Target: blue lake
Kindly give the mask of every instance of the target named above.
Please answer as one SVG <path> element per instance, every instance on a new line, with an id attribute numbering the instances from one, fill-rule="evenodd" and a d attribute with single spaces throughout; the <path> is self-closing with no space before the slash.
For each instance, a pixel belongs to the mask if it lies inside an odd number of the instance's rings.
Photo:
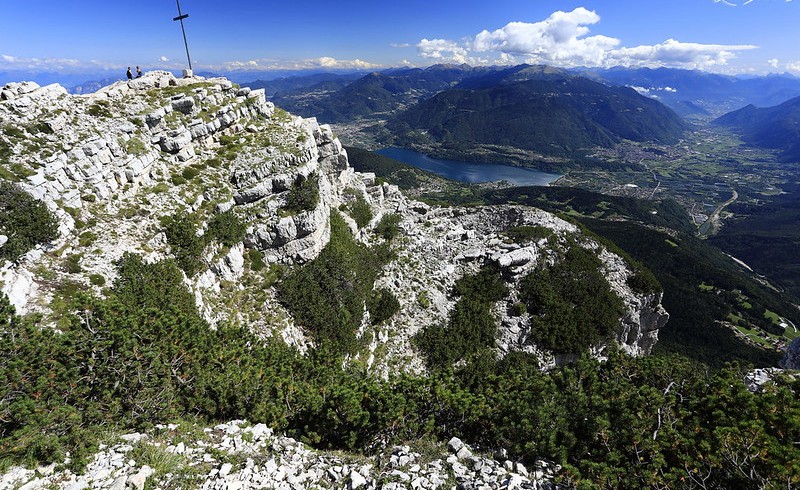
<path id="1" fill-rule="evenodd" d="M 474 163 L 432 158 L 418 152 L 401 148 L 385 148 L 375 152 L 382 155 L 453 180 L 469 183 L 476 183 L 500 181 L 506 181 L 515 186 L 545 186 L 555 181 L 563 175 L 543 172 L 537 170 L 501 164 Z"/>

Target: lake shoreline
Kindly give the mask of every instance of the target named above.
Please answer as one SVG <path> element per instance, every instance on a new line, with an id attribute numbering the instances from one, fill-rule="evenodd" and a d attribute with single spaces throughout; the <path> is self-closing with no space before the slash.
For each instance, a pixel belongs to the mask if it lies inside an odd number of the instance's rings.
<path id="1" fill-rule="evenodd" d="M 411 166 L 434 173 L 445 178 L 471 184 L 506 181 L 513 186 L 548 186 L 562 178 L 564 174 L 557 174 L 524 167 L 498 163 L 479 163 L 435 158 L 413 150 L 395 147 L 378 149 L 375 153 L 394 159 Z"/>

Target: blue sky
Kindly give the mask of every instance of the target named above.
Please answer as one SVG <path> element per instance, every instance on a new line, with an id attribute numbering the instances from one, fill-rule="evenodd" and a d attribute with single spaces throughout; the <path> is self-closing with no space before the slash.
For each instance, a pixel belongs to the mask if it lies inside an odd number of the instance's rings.
<path id="1" fill-rule="evenodd" d="M 670 66 L 730 73 L 800 72 L 800 0 L 663 0 L 659 1 L 613 0 L 579 1 L 531 0 L 404 0 L 400 1 L 362 0 L 321 0 L 240 1 L 182 0 L 190 49 L 195 70 L 229 72 L 238 70 L 379 68 L 404 65 L 423 66 L 441 62 L 464 62 L 475 64 L 543 63 L 559 66 Z M 96 0 L 60 1 L 3 0 L 0 18 L 0 72 L 49 71 L 68 73 L 119 71 L 131 64 L 151 68 L 181 69 L 187 65 L 179 25 L 171 19 L 178 13 L 174 0 Z"/>

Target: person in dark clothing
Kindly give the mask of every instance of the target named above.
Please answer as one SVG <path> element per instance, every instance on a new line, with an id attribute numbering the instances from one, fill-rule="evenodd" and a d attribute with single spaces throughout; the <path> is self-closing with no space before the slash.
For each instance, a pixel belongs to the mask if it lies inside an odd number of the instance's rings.
<path id="1" fill-rule="evenodd" d="M 142 71 L 140 67 L 138 66 L 136 67 L 136 71 L 137 75 L 136 78 L 138 78 L 142 77 Z"/>
<path id="2" fill-rule="evenodd" d="M 133 77 L 132 72 L 130 67 L 127 68 L 127 73 L 126 73 L 128 80 L 131 80 Z"/>

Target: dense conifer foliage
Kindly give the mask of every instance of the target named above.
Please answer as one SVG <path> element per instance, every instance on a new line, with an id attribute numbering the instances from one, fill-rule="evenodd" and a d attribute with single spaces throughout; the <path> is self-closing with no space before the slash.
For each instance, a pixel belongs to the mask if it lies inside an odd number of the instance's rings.
<path id="1" fill-rule="evenodd" d="M 377 443 L 406 441 L 426 434 L 447 437 L 456 432 L 482 448 L 506 447 L 514 458 L 549 457 L 567 466 L 563 478 L 585 487 L 641 488 L 654 486 L 752 488 L 798 483 L 800 453 L 794 442 L 800 437 L 800 384 L 782 380 L 756 394 L 747 391 L 735 367 L 713 372 L 679 357 L 635 359 L 616 354 L 604 365 L 586 359 L 548 374 L 541 373 L 532 357 L 517 353 L 501 361 L 478 355 L 459 371 L 445 370 L 428 378 L 395 377 L 383 383 L 353 368 L 342 370 L 339 363 L 319 353 L 303 358 L 277 343 L 265 347 L 244 330 L 224 329 L 212 331 L 179 301 L 172 308 L 155 293 L 132 305 L 122 287 L 118 293 L 103 301 L 84 297 L 71 327 L 61 334 L 18 321 L 4 302 L 2 328 L 0 439 L 3 454 L 12 461 L 47 461 L 61 458 L 67 450 L 78 460 L 98 441 L 98 427 L 115 422 L 143 426 L 173 417 L 196 415 L 208 422 L 234 417 L 264 421 L 318 446 L 361 450 Z M 149 266 L 129 256 L 125 274 L 144 273 L 136 285 L 148 291 L 176 273 L 174 263 Z M 179 283 L 167 280 L 180 298 Z"/>
<path id="2" fill-rule="evenodd" d="M 800 254 L 795 253 L 800 245 L 800 229 L 797 225 L 800 221 L 800 183 L 787 183 L 780 186 L 783 192 L 779 195 L 768 197 L 757 203 L 733 203 L 728 209 L 735 214 L 733 218 L 727 219 L 720 233 L 710 238 L 710 242 L 726 252 L 742 260 L 759 272 L 776 281 L 796 298 L 800 298 Z"/>
<path id="3" fill-rule="evenodd" d="M 209 221 L 207 230 L 205 234 L 207 241 L 215 240 L 228 247 L 235 245 L 243 240 L 246 232 L 246 226 L 236 214 L 231 210 L 214 215 Z"/>
<path id="4" fill-rule="evenodd" d="M 317 205 L 319 201 L 319 176 L 316 174 L 312 174 L 307 177 L 300 177 L 294 182 L 287 195 L 286 200 L 286 204 L 283 209 L 290 213 L 296 213 L 313 210 Z"/>
<path id="5" fill-rule="evenodd" d="M 364 450 L 379 444 L 404 442 L 428 435 L 446 438 L 456 434 L 482 448 L 506 447 L 512 458 L 526 461 L 545 456 L 565 465 L 564 480 L 586 488 L 694 487 L 725 488 L 783 487 L 800 483 L 800 382 L 781 378 L 758 393 L 750 393 L 741 381 L 742 371 L 732 365 L 715 372 L 680 357 L 631 358 L 616 353 L 603 365 L 588 359 L 550 373 L 540 373 L 534 357 L 515 353 L 497 362 L 484 344 L 457 371 L 448 366 L 427 377 L 396 375 L 385 382 L 368 376 L 357 366 L 342 368 L 341 357 L 330 350 L 317 350 L 303 357 L 278 342 L 264 343 L 244 329 L 222 327 L 214 331 L 199 317 L 173 260 L 146 265 L 138 256 L 126 255 L 119 264 L 119 278 L 105 300 L 82 295 L 74 305 L 72 320 L 60 333 L 17 318 L 5 298 L 0 299 L 0 453 L 5 463 L 60 461 L 68 450 L 78 466 L 110 426 L 141 427 L 189 416 L 208 423 L 239 417 L 262 422 L 319 447 Z M 498 278 L 489 270 L 461 282 L 457 293 L 467 298 L 477 282 L 499 292 Z M 492 299 L 472 297 L 477 302 Z"/>
<path id="6" fill-rule="evenodd" d="M 373 292 L 367 303 L 367 308 L 370 314 L 370 323 L 374 325 L 378 324 L 387 320 L 400 310 L 401 305 L 399 301 L 390 290 L 382 288 Z"/>
<path id="7" fill-rule="evenodd" d="M 718 250 L 697 238 L 682 233 L 676 237 L 659 231 L 645 228 L 632 223 L 583 219 L 583 223 L 595 232 L 612 240 L 654 273 L 664 290 L 663 305 L 670 314 L 669 324 L 660 331 L 655 350 L 662 353 L 678 353 L 716 367 L 722 367 L 726 362 L 736 360 L 761 366 L 775 366 L 780 357 L 777 353 L 744 344 L 736 338 L 732 331 L 720 325 L 719 321 L 734 313 L 747 316 L 749 322 L 767 325 L 761 313 L 766 309 L 778 312 L 795 323 L 800 322 L 800 315 L 787 306 L 778 294 L 741 273 L 731 261 Z M 701 284 L 714 285 L 720 292 L 709 291 L 705 292 L 700 289 Z M 742 294 L 748 298 L 749 310 L 740 306 Z"/>
<path id="8" fill-rule="evenodd" d="M 491 312 L 492 305 L 507 295 L 508 289 L 504 283 L 499 270 L 494 267 L 486 267 L 476 274 L 463 277 L 456 282 L 452 292 L 458 299 L 446 325 L 431 325 L 417 335 L 415 341 L 424 354 L 429 367 L 442 369 L 452 365 L 456 362 L 493 347 L 496 335 L 496 322 Z"/>
<path id="9" fill-rule="evenodd" d="M 333 211 L 331 218 L 331 240 L 317 258 L 291 272 L 279 285 L 279 299 L 293 314 L 298 324 L 303 326 L 317 344 L 338 352 L 351 352 L 357 347 L 356 332 L 361 324 L 365 305 L 384 260 L 379 251 L 372 250 L 354 240 L 342 216 Z"/>
<path id="10" fill-rule="evenodd" d="M 531 340 L 536 344 L 554 352 L 569 353 L 585 351 L 588 347 L 609 336 L 617 325 L 624 310 L 622 302 L 611 289 L 603 274 L 601 262 L 594 254 L 575 244 L 566 250 L 563 259 L 553 265 L 529 274 L 520 284 L 520 294 L 531 316 Z"/>
<path id="11" fill-rule="evenodd" d="M 0 233 L 8 238 L 7 242 L 0 247 L 0 260 L 15 260 L 35 246 L 55 239 L 58 233 L 58 224 L 56 219 L 43 202 L 36 200 L 29 194 L 16 185 L 6 181 L 0 181 Z"/>
<path id="12" fill-rule="evenodd" d="M 384 215 L 376 225 L 374 229 L 375 234 L 380 236 L 387 240 L 391 240 L 400 234 L 401 230 L 400 226 L 401 216 L 394 213 L 390 213 Z"/>
<path id="13" fill-rule="evenodd" d="M 200 236 L 198 217 L 192 214 L 177 213 L 163 219 L 164 232 L 178 265 L 190 278 L 203 268 L 202 254 L 207 245 L 215 241 L 229 247 L 242 241 L 247 228 L 232 210 L 215 215 L 209 220 L 206 232 Z"/>
<path id="14" fill-rule="evenodd" d="M 206 244 L 202 237 L 197 234 L 197 225 L 195 216 L 178 213 L 169 217 L 165 221 L 165 225 L 164 229 L 167 241 L 171 248 L 179 267 L 190 277 L 194 276 L 202 267 L 202 263 L 201 256 Z"/>

